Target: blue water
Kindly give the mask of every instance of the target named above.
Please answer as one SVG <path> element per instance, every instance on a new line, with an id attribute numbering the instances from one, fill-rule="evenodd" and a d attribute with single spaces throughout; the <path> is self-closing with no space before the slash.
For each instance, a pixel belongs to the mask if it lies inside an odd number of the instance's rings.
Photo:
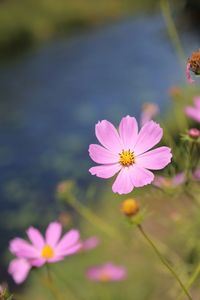
<path id="1" fill-rule="evenodd" d="M 122 116 L 127 114 L 139 117 L 142 102 L 152 101 L 158 103 L 163 112 L 169 105 L 168 89 L 173 85 L 183 84 L 185 80 L 179 61 L 172 45 L 167 36 L 165 25 L 161 17 L 156 15 L 134 18 L 98 29 L 64 40 L 56 40 L 30 53 L 19 61 L 0 68 L 0 131 L 1 135 L 0 152 L 0 178 L 2 184 L 0 190 L 0 231 L 3 248 L 7 245 L 8 240 L 13 236 L 13 231 L 18 232 L 30 225 L 53 218 L 56 214 L 54 193 L 56 185 L 60 180 L 68 178 L 77 179 L 83 189 L 92 179 L 88 172 L 88 167 L 92 164 L 87 154 L 88 144 L 95 141 L 94 126 L 97 121 L 103 119 L 108 119 L 117 124 Z M 188 49 L 198 43 L 194 37 L 186 35 L 184 43 L 190 42 Z"/>

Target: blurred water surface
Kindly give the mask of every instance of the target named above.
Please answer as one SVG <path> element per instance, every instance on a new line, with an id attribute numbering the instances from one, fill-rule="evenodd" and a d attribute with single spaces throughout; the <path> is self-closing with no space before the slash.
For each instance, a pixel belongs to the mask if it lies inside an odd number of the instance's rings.
<path id="1" fill-rule="evenodd" d="M 164 22 L 160 15 L 143 16 L 117 23 L 64 40 L 56 40 L 29 54 L 19 61 L 0 68 L 0 89 L 1 93 L 0 110 L 0 129 L 1 135 L 0 152 L 1 184 L 0 193 L 1 197 L 0 206 L 0 232 L 2 237 L 1 246 L 5 247 L 9 238 L 16 232 L 32 223 L 39 223 L 41 216 L 43 221 L 56 214 L 54 210 L 55 204 L 54 194 L 56 183 L 63 179 L 70 178 L 77 179 L 83 188 L 94 179 L 88 174 L 88 167 L 92 164 L 87 154 L 88 144 L 95 141 L 94 126 L 97 121 L 103 119 L 109 119 L 117 124 L 122 116 L 127 114 L 139 117 L 142 102 L 151 101 L 158 103 L 162 111 L 168 107 L 168 90 L 170 86 L 183 83 L 185 79 L 175 52 L 168 38 Z M 187 34 L 182 37 L 189 50 L 196 46 L 196 39 Z"/>

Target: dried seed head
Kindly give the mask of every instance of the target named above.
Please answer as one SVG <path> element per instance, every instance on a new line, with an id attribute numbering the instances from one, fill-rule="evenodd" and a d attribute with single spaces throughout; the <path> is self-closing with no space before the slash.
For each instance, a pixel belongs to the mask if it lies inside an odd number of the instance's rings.
<path id="1" fill-rule="evenodd" d="M 196 74 L 194 75 L 200 75 L 200 48 L 197 52 L 193 52 L 191 56 L 188 60 L 188 63 L 190 67 L 190 70 Z"/>

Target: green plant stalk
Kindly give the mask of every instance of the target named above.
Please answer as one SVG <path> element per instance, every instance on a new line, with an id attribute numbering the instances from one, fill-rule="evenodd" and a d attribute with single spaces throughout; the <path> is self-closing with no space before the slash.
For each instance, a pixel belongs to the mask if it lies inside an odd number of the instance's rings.
<path id="1" fill-rule="evenodd" d="M 138 225 L 138 228 L 140 232 L 145 239 L 152 248 L 159 258 L 160 260 L 163 264 L 170 272 L 179 284 L 182 290 L 185 294 L 189 300 L 192 300 L 192 298 L 187 290 L 187 289 L 182 282 L 177 274 L 174 270 L 162 255 L 156 246 L 148 236 L 143 229 L 141 225 Z"/>
<path id="2" fill-rule="evenodd" d="M 89 209 L 82 204 L 71 194 L 69 195 L 68 195 L 67 199 L 66 199 L 71 206 L 83 217 L 93 225 L 94 225 L 110 237 L 119 238 L 119 235 L 117 231 L 111 226 L 106 223 L 100 218 L 97 216 Z"/>
<path id="3" fill-rule="evenodd" d="M 177 31 L 175 24 L 171 15 L 170 7 L 169 2 L 168 0 L 161 0 L 160 3 L 160 5 L 164 20 L 165 20 L 166 26 L 167 27 L 169 36 L 176 50 L 178 56 L 180 60 L 181 64 L 186 61 L 186 60 L 182 45 Z"/>
<path id="4" fill-rule="evenodd" d="M 47 278 L 47 285 L 53 296 L 54 296 L 55 300 L 63 300 L 57 288 L 55 287 L 51 272 L 48 264 L 46 264 Z"/>
<path id="5" fill-rule="evenodd" d="M 185 185 L 187 186 L 189 183 L 192 175 L 193 165 L 193 158 L 195 147 L 195 142 L 191 142 L 193 143 L 189 145 L 188 157 L 186 169 L 185 173 L 186 177 Z"/>
<path id="6" fill-rule="evenodd" d="M 191 276 L 188 281 L 185 285 L 186 289 L 189 289 L 192 285 L 200 273 L 200 263 L 199 263 Z M 181 300 L 183 296 L 183 292 L 182 291 L 176 299 L 177 300 Z"/>

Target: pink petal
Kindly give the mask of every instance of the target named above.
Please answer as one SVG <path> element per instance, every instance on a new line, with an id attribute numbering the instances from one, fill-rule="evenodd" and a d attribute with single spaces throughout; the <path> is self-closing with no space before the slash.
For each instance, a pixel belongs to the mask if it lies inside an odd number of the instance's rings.
<path id="1" fill-rule="evenodd" d="M 13 277 L 14 281 L 18 284 L 20 284 L 25 281 L 31 268 L 31 266 L 28 261 L 22 258 L 19 258 L 12 260 L 9 265 L 8 269 L 8 273 Z"/>
<path id="2" fill-rule="evenodd" d="M 153 173 L 137 164 L 132 165 L 134 166 L 129 167 L 129 170 L 132 183 L 135 187 L 141 187 L 151 183 L 154 179 L 154 177 Z"/>
<path id="3" fill-rule="evenodd" d="M 199 168 L 195 170 L 193 174 L 193 179 L 199 181 L 200 181 L 200 168 Z"/>
<path id="4" fill-rule="evenodd" d="M 199 110 L 200 108 L 200 96 L 196 96 L 196 98 L 195 96 L 193 100 L 195 105 Z"/>
<path id="5" fill-rule="evenodd" d="M 125 279 L 127 274 L 126 269 L 124 267 L 120 266 L 113 265 L 112 263 L 109 263 L 105 264 L 104 268 L 105 272 L 108 272 L 113 281 L 116 281 Z"/>
<path id="6" fill-rule="evenodd" d="M 57 255 L 52 258 L 47 260 L 46 262 L 49 263 L 54 263 L 64 260 L 65 256 L 64 258 L 64 255 L 60 256 L 62 255 Z"/>
<path id="7" fill-rule="evenodd" d="M 172 178 L 172 185 L 175 187 L 183 183 L 184 183 L 184 182 L 186 178 L 185 174 L 186 173 L 182 172 L 177 174 Z"/>
<path id="8" fill-rule="evenodd" d="M 30 264 L 34 267 L 38 267 L 37 268 L 42 266 L 46 263 L 46 259 L 45 259 L 41 257 L 42 258 L 30 259 L 29 260 Z"/>
<path id="9" fill-rule="evenodd" d="M 136 158 L 136 164 L 144 168 L 155 170 L 159 170 L 163 168 L 168 164 L 170 163 L 172 155 L 171 153 L 171 149 L 167 147 L 160 147 L 155 149 L 154 149 L 138 156 Z"/>
<path id="10" fill-rule="evenodd" d="M 125 168 L 122 168 L 115 181 L 112 187 L 112 191 L 115 193 L 122 194 L 126 194 L 131 192 L 132 191 L 134 186 L 133 185 L 130 178 L 129 169 L 128 167 L 123 167 Z"/>
<path id="11" fill-rule="evenodd" d="M 103 164 L 110 164 L 117 163 L 119 160 L 119 156 L 118 154 L 114 154 L 110 152 L 110 151 L 99 145 L 95 144 L 91 144 L 89 147 L 89 154 L 92 160 L 96 162 L 96 163 Z"/>
<path id="12" fill-rule="evenodd" d="M 95 281 L 104 281 L 104 277 L 105 277 L 105 281 L 117 281 L 125 279 L 127 276 L 127 272 L 125 268 L 120 266 L 116 266 L 111 263 L 107 263 L 107 264 L 91 267 L 87 270 L 86 274 L 89 279 Z"/>
<path id="13" fill-rule="evenodd" d="M 187 116 L 193 119 L 198 122 L 200 122 L 200 109 L 195 108 L 195 107 L 188 106 L 185 108 L 185 112 Z"/>
<path id="14" fill-rule="evenodd" d="M 16 238 L 10 241 L 9 250 L 18 257 L 29 258 L 34 258 L 38 257 L 39 253 L 37 249 L 24 240 L 20 238 Z"/>
<path id="15" fill-rule="evenodd" d="M 161 138 L 162 138 L 163 132 L 162 128 L 157 123 L 153 121 L 149 121 L 142 127 L 139 133 L 136 144 L 134 148 L 134 152 L 136 156 L 145 152 L 160 142 Z"/>
<path id="16" fill-rule="evenodd" d="M 186 78 L 188 83 L 191 84 L 195 82 L 192 78 L 191 76 L 190 69 L 190 65 L 191 64 L 187 63 L 186 68 Z"/>
<path id="17" fill-rule="evenodd" d="M 104 120 L 102 121 L 97 123 L 95 128 L 96 136 L 99 141 L 102 145 L 113 153 L 117 154 L 121 152 L 122 148 L 122 144 L 118 133 L 116 129 L 112 124 L 106 120 Z"/>
<path id="18" fill-rule="evenodd" d="M 95 236 L 93 236 L 87 239 L 82 242 L 82 250 L 86 251 L 96 248 L 100 242 L 99 238 Z"/>
<path id="19" fill-rule="evenodd" d="M 40 232 L 36 228 L 32 227 L 30 227 L 26 232 L 28 236 L 28 237 L 34 246 L 36 248 L 40 250 L 41 250 L 44 245 L 45 244 L 44 239 Z"/>
<path id="20" fill-rule="evenodd" d="M 157 187 L 160 187 L 164 186 L 166 182 L 166 178 L 163 176 L 155 176 L 153 181 L 152 184 Z"/>
<path id="21" fill-rule="evenodd" d="M 79 231 L 73 229 L 66 233 L 57 245 L 55 249 L 55 251 L 58 255 L 62 255 L 59 253 L 61 253 L 67 249 L 68 249 L 73 246 L 79 242 L 80 236 Z"/>
<path id="22" fill-rule="evenodd" d="M 57 255 L 56 255 L 58 258 L 62 256 L 67 256 L 77 253 L 75 252 L 80 252 L 78 251 L 82 248 L 82 244 L 80 243 L 76 243 L 75 245 L 68 247 L 64 248 L 63 246 L 63 248 L 59 248 L 58 251 L 56 248 L 56 251 Z M 54 258 L 52 259 L 50 259 L 49 262 L 54 262 Z"/>
<path id="23" fill-rule="evenodd" d="M 58 242 L 58 240 L 59 240 L 61 236 L 62 228 L 61 224 L 58 222 L 53 222 L 49 224 L 46 231 L 45 237 L 46 241 L 46 244 L 51 246 L 54 247 L 55 247 Z"/>
<path id="24" fill-rule="evenodd" d="M 113 176 L 122 168 L 120 164 L 118 163 L 116 164 L 106 165 L 96 166 L 89 169 L 89 171 L 92 175 L 96 175 L 98 177 L 105 178 L 109 178 Z"/>
<path id="25" fill-rule="evenodd" d="M 119 132 L 122 142 L 123 142 L 123 146 L 125 150 L 129 150 L 127 149 L 133 150 L 134 145 L 135 145 L 138 133 L 138 127 L 136 119 L 133 117 L 127 116 L 123 118 L 122 119 L 119 126 Z"/>

